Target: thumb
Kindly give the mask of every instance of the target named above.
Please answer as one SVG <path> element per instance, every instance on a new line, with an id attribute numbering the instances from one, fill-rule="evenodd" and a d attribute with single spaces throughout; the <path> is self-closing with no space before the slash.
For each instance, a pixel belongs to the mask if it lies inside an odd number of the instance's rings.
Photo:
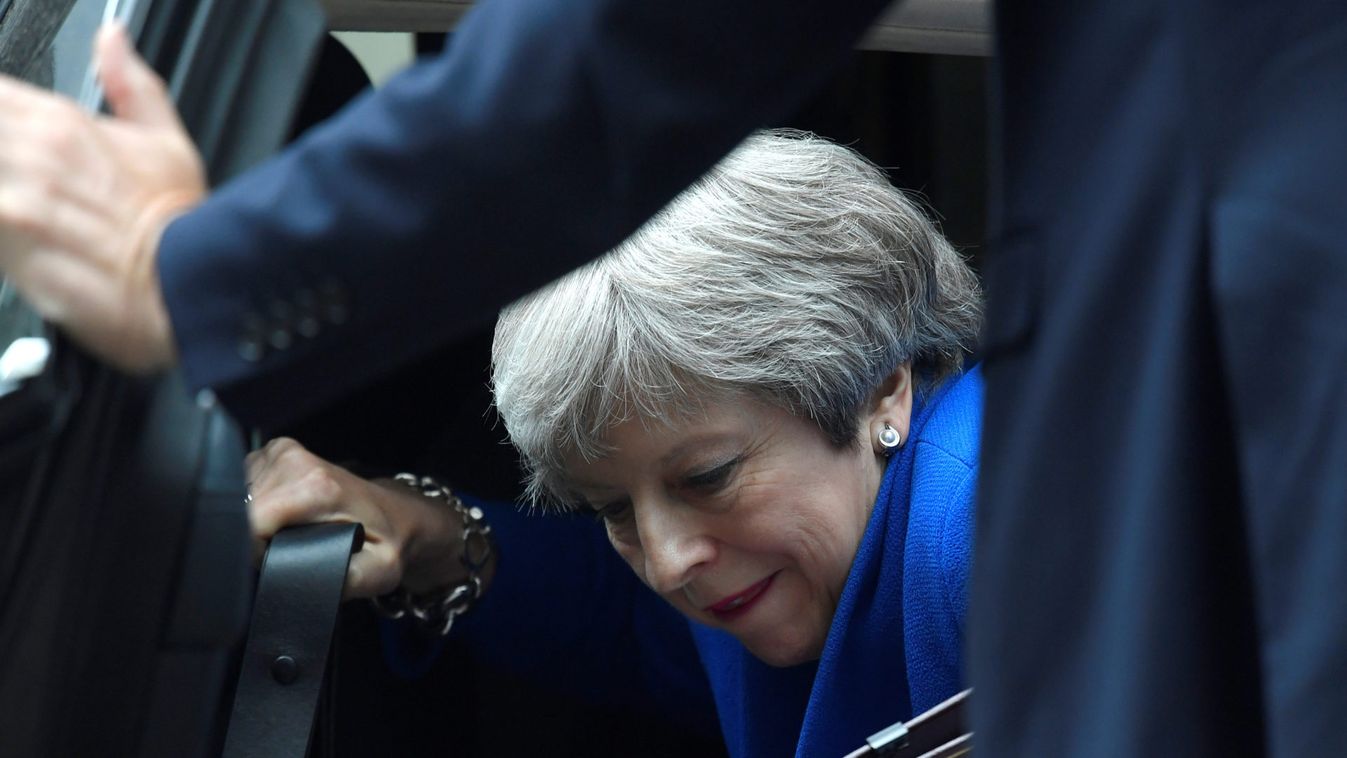
<path id="1" fill-rule="evenodd" d="M 95 43 L 95 54 L 100 80 L 111 111 L 117 117 L 152 127 L 177 127 L 180 121 L 163 81 L 134 50 L 124 26 L 118 22 L 101 27 Z"/>
<path id="2" fill-rule="evenodd" d="M 366 543 L 359 551 L 352 555 L 348 567 L 348 575 L 342 598 L 347 600 L 373 597 L 390 593 L 398 588 L 402 580 L 399 562 L 387 543 Z"/>

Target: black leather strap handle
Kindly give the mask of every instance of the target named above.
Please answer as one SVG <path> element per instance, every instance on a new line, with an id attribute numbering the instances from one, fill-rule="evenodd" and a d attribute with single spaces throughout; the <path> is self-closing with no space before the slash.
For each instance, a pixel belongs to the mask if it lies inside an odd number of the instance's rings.
<path id="1" fill-rule="evenodd" d="M 222 757 L 226 758 L 303 758 L 307 752 L 350 556 L 363 544 L 363 530 L 359 524 L 325 523 L 288 528 L 277 533 L 272 540 L 262 566 L 246 648 Z"/>

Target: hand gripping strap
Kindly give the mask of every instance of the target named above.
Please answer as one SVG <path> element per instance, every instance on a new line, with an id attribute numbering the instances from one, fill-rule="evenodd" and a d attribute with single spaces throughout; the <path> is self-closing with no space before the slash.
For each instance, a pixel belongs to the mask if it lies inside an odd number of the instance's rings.
<path id="1" fill-rule="evenodd" d="M 284 529 L 275 535 L 264 558 L 240 675 L 222 758 L 303 758 L 307 751 L 350 557 L 363 544 L 363 530 L 359 524 L 322 523 Z"/>

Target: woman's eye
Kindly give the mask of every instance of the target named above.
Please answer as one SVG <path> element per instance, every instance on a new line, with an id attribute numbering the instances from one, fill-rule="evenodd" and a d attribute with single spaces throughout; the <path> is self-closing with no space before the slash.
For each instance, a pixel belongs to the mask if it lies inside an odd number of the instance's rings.
<path id="1" fill-rule="evenodd" d="M 685 483 L 691 488 L 704 490 L 714 490 L 724 485 L 728 480 L 735 467 L 740 462 L 737 458 L 705 471 L 688 475 L 685 479 Z"/>
<path id="2" fill-rule="evenodd" d="M 631 510 L 630 503 L 625 500 L 621 500 L 596 509 L 594 513 L 597 518 L 610 524 L 619 523 L 623 522 L 630 516 Z"/>

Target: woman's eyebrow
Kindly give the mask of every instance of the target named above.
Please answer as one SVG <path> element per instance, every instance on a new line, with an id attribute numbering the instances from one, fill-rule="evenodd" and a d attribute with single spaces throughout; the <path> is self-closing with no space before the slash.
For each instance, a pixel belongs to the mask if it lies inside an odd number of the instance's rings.
<path id="1" fill-rule="evenodd" d="M 727 431 L 715 431 L 695 435 L 680 442 L 659 459 L 660 465 L 667 466 L 677 459 L 685 455 L 692 449 L 703 447 L 725 440 L 737 439 L 738 433 Z"/>
<path id="2" fill-rule="evenodd" d="M 566 479 L 562 483 L 567 492 L 580 497 L 583 491 L 593 492 L 616 491 L 618 488 L 614 486 L 599 483 L 580 480 Z"/>

